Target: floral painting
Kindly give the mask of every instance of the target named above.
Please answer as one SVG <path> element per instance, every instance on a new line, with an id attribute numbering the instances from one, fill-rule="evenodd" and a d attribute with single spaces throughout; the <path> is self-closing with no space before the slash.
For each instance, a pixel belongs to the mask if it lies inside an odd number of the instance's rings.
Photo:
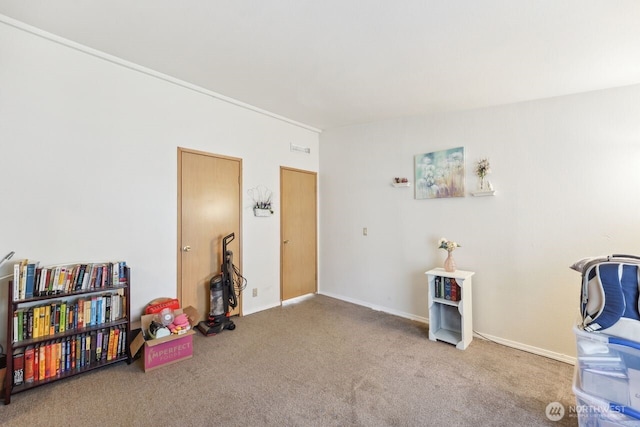
<path id="1" fill-rule="evenodd" d="M 457 197 L 464 197 L 464 146 L 455 148 L 428 153 L 415 155 L 415 199 L 421 199 Z"/>

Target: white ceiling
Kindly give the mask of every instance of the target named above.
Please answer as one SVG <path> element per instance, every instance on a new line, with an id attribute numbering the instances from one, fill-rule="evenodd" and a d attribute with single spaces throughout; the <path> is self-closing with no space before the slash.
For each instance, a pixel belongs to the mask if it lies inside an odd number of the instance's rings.
<path id="1" fill-rule="evenodd" d="M 640 83 L 640 0 L 191 0 L 187 1 L 165 0 L 0 0 L 0 14 L 68 39 L 271 112 L 320 129 L 406 116 L 477 108 Z"/>

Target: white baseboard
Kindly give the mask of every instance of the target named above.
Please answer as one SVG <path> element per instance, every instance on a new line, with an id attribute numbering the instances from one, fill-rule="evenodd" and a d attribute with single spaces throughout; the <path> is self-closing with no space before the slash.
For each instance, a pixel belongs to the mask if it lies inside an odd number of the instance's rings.
<path id="1" fill-rule="evenodd" d="M 483 339 L 489 340 L 493 342 L 513 348 L 549 358 L 555 360 L 574 365 L 577 359 L 574 357 L 540 348 L 498 337 L 474 331 L 474 336 Z M 390 309 L 386 307 L 379 306 L 363 301 L 326 292 L 317 292 L 320 294 L 340 300 L 362 306 L 368 307 L 374 310 L 384 312 L 401 317 L 425 323 L 429 323 L 427 318 L 400 311 Z"/>
<path id="2" fill-rule="evenodd" d="M 277 303 L 276 304 L 272 304 L 263 306 L 253 307 L 249 310 L 245 310 L 243 306 L 243 316 L 244 316 L 256 313 L 262 311 L 277 307 L 278 307 L 282 304 Z"/>
<path id="3" fill-rule="evenodd" d="M 334 294 L 325 292 L 318 292 L 318 294 L 324 295 L 333 298 L 358 305 L 367 307 L 372 309 L 376 311 L 380 311 L 401 317 L 420 322 L 428 324 L 428 319 L 423 317 L 400 311 L 399 311 L 376 305 L 363 301 Z"/>
<path id="4" fill-rule="evenodd" d="M 494 336 L 474 331 L 474 336 L 494 342 L 503 345 L 552 359 L 573 365 L 576 363 L 576 358 L 571 356 L 555 352 L 540 348 Z"/>

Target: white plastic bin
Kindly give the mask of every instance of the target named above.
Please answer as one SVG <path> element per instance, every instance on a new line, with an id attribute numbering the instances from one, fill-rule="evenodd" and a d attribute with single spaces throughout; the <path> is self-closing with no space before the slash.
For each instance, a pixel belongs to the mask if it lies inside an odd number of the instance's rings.
<path id="1" fill-rule="evenodd" d="M 574 377 L 573 390 L 576 397 L 576 404 L 575 408 L 569 408 L 569 412 L 568 416 L 577 417 L 579 427 L 623 427 L 640 426 L 640 411 L 636 411 L 626 406 L 617 404 L 591 395 L 585 392 L 581 387 L 580 378 L 577 372 Z"/>
<path id="2" fill-rule="evenodd" d="M 640 411 L 640 343 L 598 333 L 584 331 L 574 326 L 577 348 L 577 365 L 581 390 L 588 395 L 596 397 Z"/>

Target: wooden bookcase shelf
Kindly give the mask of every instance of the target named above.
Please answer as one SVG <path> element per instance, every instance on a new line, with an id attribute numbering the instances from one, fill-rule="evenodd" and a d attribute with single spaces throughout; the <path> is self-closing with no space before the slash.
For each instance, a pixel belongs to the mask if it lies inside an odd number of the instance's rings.
<path id="1" fill-rule="evenodd" d="M 7 345 L 7 366 L 4 388 L 4 403 L 9 405 L 12 395 L 123 361 L 130 363 L 129 344 L 131 327 L 130 320 L 130 267 L 123 266 L 124 283 L 56 293 L 14 300 L 14 281 L 9 282 L 8 298 Z M 25 333 L 20 337 L 16 337 L 15 330 L 19 328 L 15 325 L 18 311 L 26 316 L 41 308 L 48 310 L 51 319 L 51 305 L 58 308 L 68 305 L 73 321 L 66 318 L 64 323 L 74 324 L 71 328 L 67 325 L 63 328 L 54 320 L 45 325 L 50 331 L 34 338 Z M 95 322 L 84 325 L 85 315 L 72 310 L 80 300 L 96 310 L 90 314 Z M 34 370 L 38 369 L 33 378 L 25 376 L 26 356 L 31 351 L 38 363 L 33 365 Z M 110 312 L 117 309 L 107 304 L 107 300 L 118 305 L 118 319 L 112 320 L 107 317 L 107 305 Z M 19 384 L 15 384 L 14 379 L 16 367 L 13 356 L 23 368 Z M 34 319 L 29 327 L 26 317 L 18 331 L 23 331 L 27 326 L 33 336 Z M 47 356 L 42 364 L 40 362 L 40 354 Z M 77 326 L 82 317 L 83 326 Z M 111 348 L 107 344 L 110 340 L 112 344 Z M 86 342 L 92 343 L 87 347 Z"/>
<path id="2" fill-rule="evenodd" d="M 428 283 L 429 329 L 429 339 L 433 341 L 442 341 L 455 345 L 458 349 L 465 350 L 473 339 L 472 316 L 472 298 L 471 288 L 473 272 L 458 270 L 454 272 L 447 272 L 442 268 L 436 268 L 426 272 Z M 455 301 L 451 299 L 450 293 L 445 294 L 442 290 L 444 286 L 437 288 L 439 283 L 444 283 L 446 278 L 449 286 L 459 286 L 459 292 Z"/>

